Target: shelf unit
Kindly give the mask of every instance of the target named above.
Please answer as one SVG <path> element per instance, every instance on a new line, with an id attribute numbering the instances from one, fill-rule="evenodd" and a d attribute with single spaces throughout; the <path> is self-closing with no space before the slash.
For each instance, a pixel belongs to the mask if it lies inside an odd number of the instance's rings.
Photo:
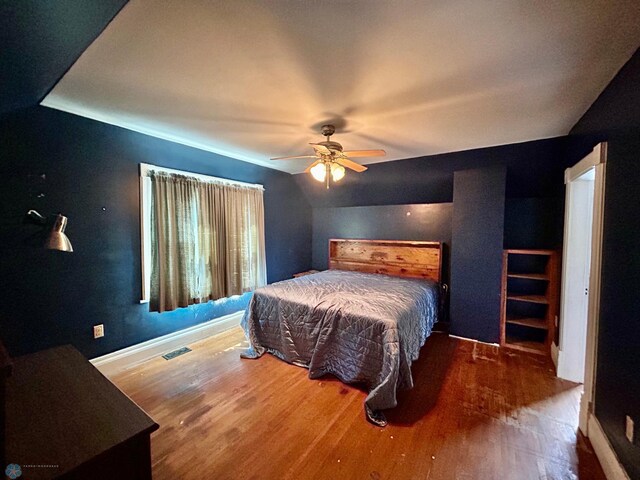
<path id="1" fill-rule="evenodd" d="M 558 252 L 551 250 L 527 249 L 506 249 L 503 254 L 502 293 L 501 314 L 500 345 L 506 347 L 538 354 L 550 355 L 550 347 L 555 337 L 556 319 L 558 312 L 559 286 L 559 259 Z"/>

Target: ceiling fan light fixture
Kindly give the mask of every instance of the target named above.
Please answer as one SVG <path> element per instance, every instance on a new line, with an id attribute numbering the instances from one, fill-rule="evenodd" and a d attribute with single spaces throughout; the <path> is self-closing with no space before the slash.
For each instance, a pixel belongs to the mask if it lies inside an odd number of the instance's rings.
<path id="1" fill-rule="evenodd" d="M 330 181 L 337 182 L 344 178 L 346 171 L 345 167 L 356 172 L 360 173 L 368 169 L 367 167 L 351 160 L 349 156 L 359 157 L 378 156 L 383 156 L 386 154 L 384 150 L 354 150 L 344 151 L 341 143 L 329 140 L 335 131 L 334 125 L 322 125 L 322 134 L 326 137 L 326 141 L 315 143 L 310 143 L 314 150 L 315 155 L 301 155 L 271 158 L 271 160 L 285 160 L 297 158 L 315 158 L 315 161 L 304 170 L 305 173 L 309 172 L 316 181 L 326 184 L 326 188 L 330 189 Z"/>
<path id="2" fill-rule="evenodd" d="M 333 181 L 336 182 L 340 181 L 345 175 L 345 168 L 341 165 L 336 163 L 332 163 L 331 166 L 331 173 Z"/>
<path id="3" fill-rule="evenodd" d="M 326 177 L 326 168 L 324 164 L 325 163 L 319 163 L 312 168 L 311 168 L 310 172 L 314 179 L 318 181 L 319 182 L 324 182 Z"/>

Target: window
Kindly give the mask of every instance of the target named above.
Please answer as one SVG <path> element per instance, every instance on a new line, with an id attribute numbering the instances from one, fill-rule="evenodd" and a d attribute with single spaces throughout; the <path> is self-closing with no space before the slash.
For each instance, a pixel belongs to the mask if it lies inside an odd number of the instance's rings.
<path id="1" fill-rule="evenodd" d="M 140 177 L 142 268 L 142 302 L 150 302 L 150 309 L 161 312 L 193 304 L 244 293 L 266 284 L 266 263 L 265 259 L 263 189 L 261 185 L 249 184 L 141 164 Z"/>

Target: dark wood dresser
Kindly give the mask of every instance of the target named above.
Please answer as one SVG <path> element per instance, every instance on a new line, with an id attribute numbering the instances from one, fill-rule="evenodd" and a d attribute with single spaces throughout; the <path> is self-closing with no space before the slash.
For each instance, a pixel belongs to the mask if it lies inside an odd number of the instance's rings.
<path id="1" fill-rule="evenodd" d="M 6 463 L 19 465 L 24 479 L 151 479 L 150 434 L 160 427 L 148 415 L 106 378 L 81 354 L 71 346 L 64 346 L 14 358 L 11 376 L 6 380 Z"/>

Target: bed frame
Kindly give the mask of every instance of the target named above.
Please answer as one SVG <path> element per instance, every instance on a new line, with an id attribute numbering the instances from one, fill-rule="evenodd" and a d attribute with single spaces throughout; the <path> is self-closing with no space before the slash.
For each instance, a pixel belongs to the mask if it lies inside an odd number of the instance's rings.
<path id="1" fill-rule="evenodd" d="M 384 274 L 403 277 L 429 279 L 439 283 L 442 281 L 442 242 L 386 240 L 336 239 L 329 239 L 329 269 L 334 269 Z"/>

